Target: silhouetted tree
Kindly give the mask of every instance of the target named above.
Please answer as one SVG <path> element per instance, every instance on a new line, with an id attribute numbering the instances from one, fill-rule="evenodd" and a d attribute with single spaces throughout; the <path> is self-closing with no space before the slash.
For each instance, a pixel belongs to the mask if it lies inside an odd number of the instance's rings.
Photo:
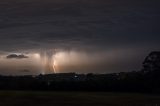
<path id="1" fill-rule="evenodd" d="M 151 52 L 145 59 L 143 63 L 143 71 L 146 72 L 156 71 L 160 71 L 160 52 L 158 51 L 154 51 L 156 52 Z"/>

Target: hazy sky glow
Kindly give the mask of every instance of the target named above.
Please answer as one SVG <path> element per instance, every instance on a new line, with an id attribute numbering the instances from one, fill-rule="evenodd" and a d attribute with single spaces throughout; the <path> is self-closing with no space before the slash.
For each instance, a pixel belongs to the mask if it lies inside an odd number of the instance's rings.
<path id="1" fill-rule="evenodd" d="M 159 28 L 160 22 L 160 0 L 1 0 L 0 3 L 0 74 L 6 74 L 8 75 L 13 74 L 15 75 L 49 73 L 55 72 L 71 72 L 86 73 L 90 72 L 99 73 L 106 73 L 137 70 L 141 68 L 141 64 L 146 55 L 150 52 L 156 50 L 160 50 L 160 32 Z M 14 53 L 21 53 L 29 57 L 27 58 L 5 58 L 9 55 Z"/>

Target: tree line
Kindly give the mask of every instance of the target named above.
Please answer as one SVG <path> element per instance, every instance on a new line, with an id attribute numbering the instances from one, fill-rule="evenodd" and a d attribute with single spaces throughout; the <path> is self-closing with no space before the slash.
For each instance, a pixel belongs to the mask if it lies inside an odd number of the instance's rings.
<path id="1" fill-rule="evenodd" d="M 160 93 L 160 52 L 158 51 L 154 51 L 149 54 L 145 59 L 142 65 L 143 67 L 141 70 L 137 71 L 128 72 L 124 72 L 108 74 L 95 74 L 91 73 L 87 74 L 65 73 L 54 74 L 42 75 L 34 76 L 30 75 L 22 76 L 0 76 L 0 90 L 42 90 L 53 91 L 51 90 L 60 91 L 99 91 L 128 92 L 134 92 L 155 93 Z"/>

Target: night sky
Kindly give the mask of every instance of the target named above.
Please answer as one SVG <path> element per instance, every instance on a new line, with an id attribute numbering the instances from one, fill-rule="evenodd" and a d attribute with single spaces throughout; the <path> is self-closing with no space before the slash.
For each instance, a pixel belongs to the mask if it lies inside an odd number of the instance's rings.
<path id="1" fill-rule="evenodd" d="M 141 69 L 141 65 L 145 57 L 152 51 L 156 51 L 160 50 L 160 0 L 1 0 L 0 3 L 0 74 L 11 75 L 37 74 L 57 73 L 71 72 L 82 73 L 111 73 L 115 72 L 139 70 Z"/>

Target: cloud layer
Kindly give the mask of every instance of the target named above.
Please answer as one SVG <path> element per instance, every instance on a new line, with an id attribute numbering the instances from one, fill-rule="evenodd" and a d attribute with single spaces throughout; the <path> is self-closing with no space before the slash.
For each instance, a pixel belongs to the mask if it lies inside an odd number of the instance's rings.
<path id="1" fill-rule="evenodd" d="M 19 54 L 11 54 L 5 57 L 8 59 L 14 59 L 12 58 L 18 59 L 29 58 L 29 57 L 22 54 L 17 55 Z"/>
<path id="2" fill-rule="evenodd" d="M 126 69 L 137 67 L 137 63 L 141 63 L 146 55 L 151 51 L 159 50 L 160 46 L 160 32 L 159 28 L 160 22 L 160 1 L 158 0 L 66 0 L 10 0 L 1 0 L 0 5 L 0 53 L 8 52 L 6 53 L 19 52 L 40 52 L 57 49 L 68 51 L 73 50 L 86 52 L 89 56 L 91 52 L 101 56 L 100 52 L 106 53 L 102 55 L 106 55 L 109 53 L 115 53 L 111 60 L 116 60 L 115 57 L 122 57 L 114 63 L 117 68 L 115 69 L 113 65 L 110 65 L 114 68 L 107 69 L 110 70 L 114 70 L 122 71 Z M 121 51 L 120 53 L 116 53 L 117 51 Z M 124 63 L 119 61 L 125 61 Z M 12 56 L 15 57 L 20 57 L 18 56 Z M 121 65 L 117 65 L 121 63 Z"/>

